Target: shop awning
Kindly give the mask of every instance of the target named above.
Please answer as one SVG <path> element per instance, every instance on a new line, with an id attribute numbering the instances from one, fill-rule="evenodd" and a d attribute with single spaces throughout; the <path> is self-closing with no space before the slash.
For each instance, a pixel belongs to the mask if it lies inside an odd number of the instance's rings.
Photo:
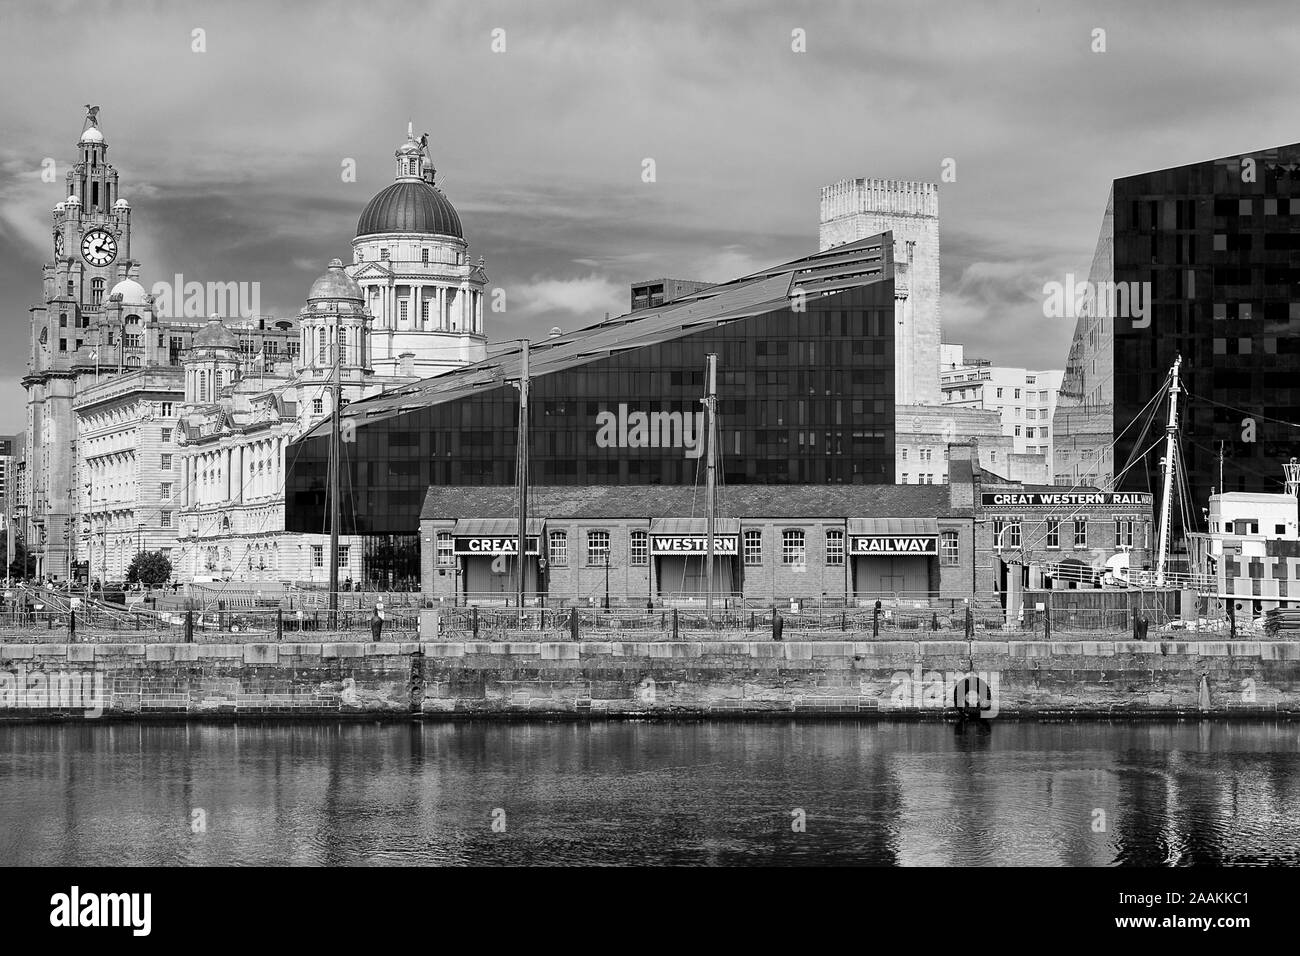
<path id="1" fill-rule="evenodd" d="M 494 537 L 517 536 L 518 522 L 517 518 L 463 518 L 456 521 L 453 531 L 454 536 Z M 533 517 L 527 519 L 527 535 L 534 536 L 541 534 L 546 519 Z"/>
<path id="2" fill-rule="evenodd" d="M 685 518 L 658 518 L 651 521 L 650 530 L 651 534 L 660 535 L 692 536 L 707 535 L 707 519 L 702 517 L 689 517 Z M 738 535 L 740 530 L 740 519 L 732 517 L 716 517 L 714 522 L 715 526 L 715 535 Z"/>
<path id="3" fill-rule="evenodd" d="M 936 518 L 917 517 L 897 518 L 877 517 L 875 518 L 850 518 L 846 524 L 849 535 L 890 536 L 937 536 L 939 532 Z"/>

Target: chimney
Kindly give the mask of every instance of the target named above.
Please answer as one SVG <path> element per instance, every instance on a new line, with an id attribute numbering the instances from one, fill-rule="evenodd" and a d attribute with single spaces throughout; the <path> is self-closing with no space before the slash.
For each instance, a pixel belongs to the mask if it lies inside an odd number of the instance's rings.
<path id="1" fill-rule="evenodd" d="M 978 454 L 976 441 L 973 439 L 968 442 L 948 444 L 949 456 L 948 468 L 949 474 L 949 495 L 950 507 L 956 510 L 973 509 L 977 501 L 978 491 Z"/>
<path id="2" fill-rule="evenodd" d="M 399 354 L 399 374 L 406 376 L 412 376 L 415 374 L 414 365 L 415 354 L 412 352 L 404 352 Z"/>

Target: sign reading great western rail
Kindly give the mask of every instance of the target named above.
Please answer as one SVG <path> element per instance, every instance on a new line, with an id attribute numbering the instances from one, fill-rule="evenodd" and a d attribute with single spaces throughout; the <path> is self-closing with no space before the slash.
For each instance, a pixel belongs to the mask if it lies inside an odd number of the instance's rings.
<path id="1" fill-rule="evenodd" d="M 852 535 L 850 541 L 850 554 L 857 556 L 938 556 L 938 535 L 891 536 L 887 535 Z"/>
<path id="2" fill-rule="evenodd" d="M 459 555 L 513 555 L 517 553 L 517 538 L 513 536 L 455 536 L 454 541 L 454 554 Z M 526 554 L 533 555 L 539 554 L 539 540 L 537 536 L 528 536 L 526 546 Z"/>
<path id="3" fill-rule="evenodd" d="M 1102 505 L 1147 506 L 1152 504 L 1153 496 L 1148 493 L 1104 493 L 1100 492 L 1080 493 L 999 493 L 982 493 L 981 500 L 983 506 L 1039 506 L 1048 507 Z"/>
<path id="4" fill-rule="evenodd" d="M 656 555 L 694 554 L 707 555 L 707 535 L 651 535 L 652 553 Z M 733 556 L 737 554 L 738 540 L 736 535 L 715 534 L 714 539 L 715 546 L 714 553 L 718 556 Z"/>
<path id="5" fill-rule="evenodd" d="M 596 415 L 596 445 L 601 448 L 681 448 L 686 458 L 700 458 L 704 448 L 704 412 L 630 410 L 627 403 L 619 403 L 617 411 L 603 410 Z"/>

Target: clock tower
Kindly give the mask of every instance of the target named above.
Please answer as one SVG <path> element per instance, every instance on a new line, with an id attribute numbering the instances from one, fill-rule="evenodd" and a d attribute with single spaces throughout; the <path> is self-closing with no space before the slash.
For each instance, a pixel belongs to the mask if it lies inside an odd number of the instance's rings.
<path id="1" fill-rule="evenodd" d="M 28 371 L 22 382 L 27 392 L 27 485 L 28 545 L 37 554 L 39 574 L 60 578 L 69 577 L 77 528 L 74 521 L 78 491 L 76 470 L 77 420 L 74 408 L 79 379 L 97 381 L 101 356 L 106 364 L 113 359 L 101 341 L 114 287 L 138 276 L 139 265 L 131 256 L 131 208 L 119 194 L 118 172 L 106 161 L 107 144 L 98 123 L 98 107 L 88 107 L 74 162 L 66 173 L 62 199 L 54 205 L 51 224 L 51 259 L 43 268 L 43 305 L 31 308 L 31 336 Z"/>

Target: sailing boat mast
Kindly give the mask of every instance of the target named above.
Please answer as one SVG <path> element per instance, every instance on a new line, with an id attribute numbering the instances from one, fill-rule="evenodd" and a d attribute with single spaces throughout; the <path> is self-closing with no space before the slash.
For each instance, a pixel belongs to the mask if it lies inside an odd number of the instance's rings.
<path id="1" fill-rule="evenodd" d="M 706 418 L 706 553 L 706 612 L 711 613 L 713 604 L 716 508 L 716 374 L 717 354 L 709 353 L 706 357 L 706 395 L 703 401 Z"/>
<path id="2" fill-rule="evenodd" d="M 521 616 L 524 603 L 525 585 L 528 467 L 528 427 L 529 359 L 530 341 L 523 338 L 522 343 L 518 432 L 517 437 L 517 495 L 518 517 L 517 542 L 517 584 L 516 597 Z"/>
<path id="3" fill-rule="evenodd" d="M 1180 390 L 1179 375 L 1181 356 L 1177 356 L 1171 372 L 1168 419 L 1166 429 L 1166 444 L 1163 465 L 1163 492 L 1161 506 L 1156 572 L 1156 586 L 1163 586 L 1165 568 L 1168 556 L 1171 512 L 1171 497 L 1173 492 L 1176 461 L 1175 457 L 1178 425 L 1177 414 L 1178 395 Z"/>
<path id="4" fill-rule="evenodd" d="M 329 463 L 330 495 L 329 597 L 330 627 L 335 630 L 337 622 L 339 578 L 338 555 L 338 533 L 340 518 L 340 476 L 341 352 L 337 336 L 334 345 L 334 364 L 332 388 L 332 419 Z"/>

